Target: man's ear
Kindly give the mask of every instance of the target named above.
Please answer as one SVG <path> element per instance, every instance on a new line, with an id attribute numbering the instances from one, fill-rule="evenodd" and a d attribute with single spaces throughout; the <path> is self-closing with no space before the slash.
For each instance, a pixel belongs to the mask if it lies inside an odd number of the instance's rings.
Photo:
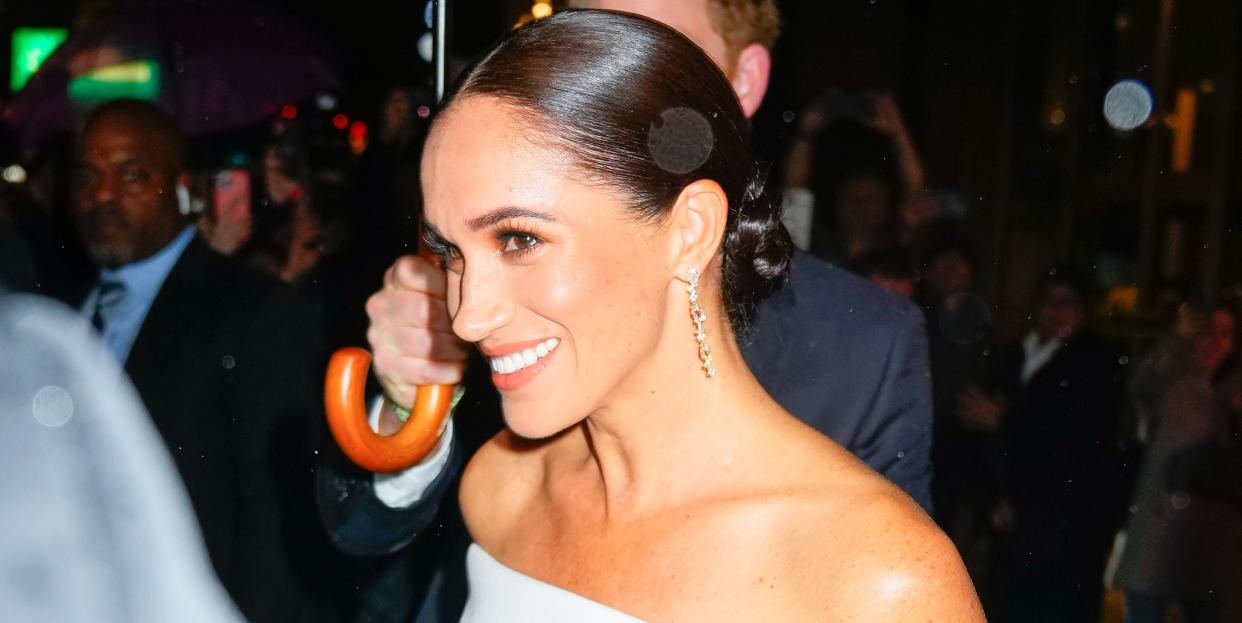
<path id="1" fill-rule="evenodd" d="M 771 64 L 771 55 L 767 48 L 757 43 L 752 43 L 741 50 L 736 61 L 731 81 L 741 103 L 745 116 L 749 119 L 755 114 L 764 99 L 770 78 Z"/>
<path id="2" fill-rule="evenodd" d="M 674 276 L 684 278 L 687 269 L 693 267 L 703 273 L 715 258 L 722 244 L 728 217 L 728 199 L 722 188 L 713 180 L 698 180 L 685 187 L 670 212 L 668 233 L 670 237 L 669 256 L 669 266 Z"/>

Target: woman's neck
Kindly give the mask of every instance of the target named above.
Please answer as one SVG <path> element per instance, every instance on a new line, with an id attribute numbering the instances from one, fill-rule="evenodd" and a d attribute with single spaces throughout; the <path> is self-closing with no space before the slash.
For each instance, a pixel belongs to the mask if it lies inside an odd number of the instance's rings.
<path id="1" fill-rule="evenodd" d="M 754 447 L 749 443 L 764 419 L 781 410 L 752 376 L 725 322 L 710 322 L 707 333 L 717 374 L 709 379 L 700 365 L 688 318 L 683 328 L 678 322 L 661 342 L 670 348 L 660 348 L 630 375 L 615 398 L 581 424 L 574 452 L 583 460 L 582 467 L 596 473 L 607 517 L 634 516 L 656 511 L 668 500 L 684 501 L 711 494 L 716 484 L 736 483 L 739 477 L 729 472 L 738 467 L 740 455 Z M 697 448 L 712 448 L 711 452 L 697 452 Z"/>

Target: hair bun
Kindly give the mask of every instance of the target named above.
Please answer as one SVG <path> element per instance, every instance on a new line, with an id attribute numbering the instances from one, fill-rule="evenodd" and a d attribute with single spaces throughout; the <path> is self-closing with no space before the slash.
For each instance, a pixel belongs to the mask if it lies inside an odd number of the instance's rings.
<path id="1" fill-rule="evenodd" d="M 793 251 L 792 240 L 781 219 L 780 206 L 772 200 L 767 191 L 767 168 L 755 165 L 753 169 L 727 231 L 724 249 L 724 278 L 725 300 L 731 302 L 729 314 L 739 321 L 735 325 L 740 328 L 746 328 L 762 300 L 782 286 L 787 278 Z"/>

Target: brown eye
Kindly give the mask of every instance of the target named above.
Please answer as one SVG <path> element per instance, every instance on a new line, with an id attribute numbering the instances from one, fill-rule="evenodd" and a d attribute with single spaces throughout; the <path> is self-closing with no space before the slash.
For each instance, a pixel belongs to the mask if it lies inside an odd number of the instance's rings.
<path id="1" fill-rule="evenodd" d="M 531 251 L 542 242 L 540 238 L 534 234 L 518 232 L 510 232 L 502 235 L 501 238 L 503 243 L 502 252 L 507 253 L 515 253 L 519 254 Z"/>

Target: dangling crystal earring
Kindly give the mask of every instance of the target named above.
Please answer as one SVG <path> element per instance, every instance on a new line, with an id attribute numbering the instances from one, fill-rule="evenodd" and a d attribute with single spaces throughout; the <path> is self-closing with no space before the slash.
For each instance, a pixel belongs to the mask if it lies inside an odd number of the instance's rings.
<path id="1" fill-rule="evenodd" d="M 699 281 L 699 271 L 692 266 L 688 271 L 689 286 L 685 287 L 689 295 L 690 314 L 695 326 L 695 336 L 699 349 L 699 357 L 702 362 L 702 368 L 706 373 L 706 377 L 711 378 L 715 376 L 715 370 L 712 359 L 711 349 L 706 340 L 706 335 L 703 324 L 707 317 L 698 302 L 698 295 L 697 288 Z"/>

